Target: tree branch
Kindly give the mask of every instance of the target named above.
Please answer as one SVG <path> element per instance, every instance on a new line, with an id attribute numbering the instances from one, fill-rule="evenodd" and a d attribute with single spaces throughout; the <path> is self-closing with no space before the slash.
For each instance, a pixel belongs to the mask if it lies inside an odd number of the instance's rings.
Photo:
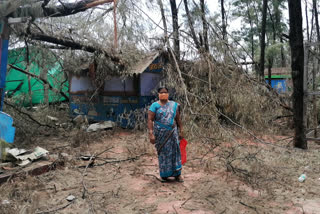
<path id="1" fill-rule="evenodd" d="M 8 106 L 12 107 L 14 110 L 19 111 L 17 112 L 26 116 L 32 121 L 39 125 L 40 126 L 45 126 L 50 128 L 54 128 L 52 126 L 45 124 L 40 123 L 40 122 L 35 119 L 30 115 L 29 114 L 18 109 L 18 108 L 6 101 L 3 102 Z"/>
<path id="2" fill-rule="evenodd" d="M 30 39 L 47 42 L 50 43 L 64 46 L 76 50 L 81 50 L 86 51 L 92 53 L 97 52 L 102 53 L 108 58 L 109 58 L 116 63 L 121 65 L 119 57 L 112 55 L 101 49 L 89 45 L 85 45 L 78 42 L 69 40 L 70 39 L 62 38 L 58 38 L 44 34 L 38 33 L 34 33 L 26 34 L 28 33 L 23 33 L 23 35 L 29 37 Z"/>

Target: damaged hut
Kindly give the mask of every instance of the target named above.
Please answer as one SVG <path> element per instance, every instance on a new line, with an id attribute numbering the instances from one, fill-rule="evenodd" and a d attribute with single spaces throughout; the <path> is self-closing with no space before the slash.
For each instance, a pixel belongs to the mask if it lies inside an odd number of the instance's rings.
<path id="1" fill-rule="evenodd" d="M 91 64 L 88 69 L 84 69 L 78 74 L 70 73 L 69 77 L 70 109 L 72 116 L 81 115 L 86 115 L 90 119 L 96 121 L 106 121 L 108 120 L 116 122 L 123 127 L 133 127 L 137 118 L 135 114 L 141 111 L 155 99 L 155 90 L 159 85 L 163 77 L 163 73 L 164 57 L 158 52 L 148 55 L 132 67 L 127 71 L 120 74 L 115 74 L 108 77 L 97 87 L 95 87 L 94 80 L 96 77 L 96 66 Z"/>

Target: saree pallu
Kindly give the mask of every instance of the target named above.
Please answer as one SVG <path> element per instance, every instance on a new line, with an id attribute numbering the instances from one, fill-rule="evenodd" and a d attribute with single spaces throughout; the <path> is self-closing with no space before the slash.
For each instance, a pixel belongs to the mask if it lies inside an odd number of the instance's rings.
<path id="1" fill-rule="evenodd" d="M 170 100 L 165 106 L 159 106 L 156 110 L 156 114 L 154 126 L 154 133 L 156 141 L 155 145 L 157 150 L 159 150 L 160 145 L 165 144 L 162 148 L 158 155 L 159 166 L 160 176 L 163 177 L 180 176 L 182 167 L 181 162 L 181 154 L 180 150 L 179 141 L 178 130 L 176 126 L 173 127 L 174 119 L 176 115 L 176 111 L 178 107 L 178 104 Z M 171 132 L 173 128 L 173 132 L 169 138 L 168 137 Z M 164 144 L 164 142 L 167 138 L 167 142 Z"/>

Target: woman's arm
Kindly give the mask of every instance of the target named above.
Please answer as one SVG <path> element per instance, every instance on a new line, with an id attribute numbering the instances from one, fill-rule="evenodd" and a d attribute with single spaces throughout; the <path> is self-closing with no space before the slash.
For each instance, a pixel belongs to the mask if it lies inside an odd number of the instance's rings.
<path id="1" fill-rule="evenodd" d="M 182 139 L 184 135 L 183 134 L 183 128 L 180 115 L 180 107 L 179 105 L 176 115 L 176 119 L 175 117 L 177 124 L 177 125 L 179 129 L 179 138 Z"/>
<path id="2" fill-rule="evenodd" d="M 150 143 L 154 144 L 155 142 L 155 137 L 153 131 L 153 124 L 155 117 L 155 113 L 149 110 L 148 113 L 148 127 L 149 135 Z"/>

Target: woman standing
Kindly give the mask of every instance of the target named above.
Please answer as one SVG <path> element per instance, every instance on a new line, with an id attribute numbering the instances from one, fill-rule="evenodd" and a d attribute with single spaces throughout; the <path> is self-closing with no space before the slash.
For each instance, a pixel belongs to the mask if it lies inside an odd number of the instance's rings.
<path id="1" fill-rule="evenodd" d="M 148 112 L 148 120 L 149 138 L 151 143 L 155 144 L 158 154 L 160 176 L 163 180 L 167 180 L 169 176 L 170 177 L 175 177 L 176 181 L 183 182 L 181 175 L 181 171 L 182 167 L 181 162 L 181 156 L 179 142 L 179 137 L 183 139 L 183 128 L 181 123 L 180 114 L 180 109 L 179 104 L 173 101 L 168 100 L 169 95 L 167 87 L 161 87 L 158 89 L 159 101 L 153 103 L 150 108 Z"/>

